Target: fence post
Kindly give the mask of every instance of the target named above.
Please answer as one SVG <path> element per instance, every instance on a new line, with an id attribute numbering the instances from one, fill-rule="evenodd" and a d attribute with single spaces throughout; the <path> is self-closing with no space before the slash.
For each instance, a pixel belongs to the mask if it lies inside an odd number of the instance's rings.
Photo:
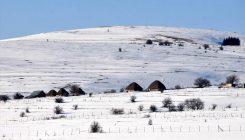
<path id="1" fill-rule="evenodd" d="M 223 132 L 224 131 L 218 124 L 218 132 L 221 132 L 219 131 Z"/>

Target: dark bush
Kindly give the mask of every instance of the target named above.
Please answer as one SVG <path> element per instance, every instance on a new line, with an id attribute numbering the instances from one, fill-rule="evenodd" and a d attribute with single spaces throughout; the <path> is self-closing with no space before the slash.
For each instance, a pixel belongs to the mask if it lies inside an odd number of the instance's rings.
<path id="1" fill-rule="evenodd" d="M 149 119 L 148 121 L 148 125 L 152 125 L 153 124 L 152 119 Z"/>
<path id="2" fill-rule="evenodd" d="M 122 108 L 112 108 L 111 111 L 112 114 L 116 115 L 120 115 L 124 114 L 124 109 Z"/>
<path id="3" fill-rule="evenodd" d="M 157 111 L 157 107 L 155 105 L 151 105 L 149 109 L 150 109 L 151 112 L 156 112 Z"/>
<path id="4" fill-rule="evenodd" d="M 122 50 L 123 49 L 119 48 L 119 52 L 122 52 Z"/>
<path id="5" fill-rule="evenodd" d="M 212 104 L 212 105 L 211 109 L 214 110 L 216 109 L 217 105 L 218 104 Z"/>
<path id="6" fill-rule="evenodd" d="M 7 95 L 0 95 L 0 101 L 6 102 L 11 99 L 9 97 L 8 95 Z"/>
<path id="7" fill-rule="evenodd" d="M 13 99 L 23 99 L 25 97 L 20 93 L 18 92 L 13 95 Z"/>
<path id="8" fill-rule="evenodd" d="M 237 85 L 239 81 L 239 77 L 236 75 L 231 75 L 227 77 L 226 78 L 226 82 L 227 84 L 231 84 L 233 87 L 236 83 Z"/>
<path id="9" fill-rule="evenodd" d="M 99 123 L 94 121 L 90 126 L 90 133 L 102 133 L 102 128 L 99 124 Z"/>
<path id="10" fill-rule="evenodd" d="M 76 104 L 74 104 L 73 107 L 74 110 L 77 110 L 78 109 L 78 105 Z"/>
<path id="11" fill-rule="evenodd" d="M 89 93 L 89 97 L 92 97 L 93 93 Z"/>
<path id="12" fill-rule="evenodd" d="M 130 100 L 132 103 L 136 101 L 136 96 L 132 96 L 131 95 Z"/>
<path id="13" fill-rule="evenodd" d="M 139 105 L 138 108 L 139 111 L 143 111 L 144 107 L 143 105 Z"/>
<path id="14" fill-rule="evenodd" d="M 203 46 L 205 50 L 209 48 L 209 45 L 208 44 L 204 44 Z"/>
<path id="15" fill-rule="evenodd" d="M 227 39 L 226 37 L 223 41 L 223 45 L 225 46 L 227 45 L 236 46 L 240 46 L 240 39 L 235 37 L 228 37 Z"/>
<path id="16" fill-rule="evenodd" d="M 194 81 L 194 85 L 198 87 L 198 88 L 202 88 L 211 86 L 211 85 L 210 81 L 201 77 L 199 78 L 198 78 Z"/>
<path id="17" fill-rule="evenodd" d="M 178 111 L 176 110 L 176 106 L 173 104 L 171 104 L 171 106 L 170 104 L 168 108 L 169 112 L 171 112 Z"/>
<path id="18" fill-rule="evenodd" d="M 204 109 L 204 103 L 201 99 L 197 98 L 198 99 L 194 98 L 192 99 L 186 99 L 185 101 L 185 105 L 188 109 L 195 110 L 200 110 Z"/>
<path id="19" fill-rule="evenodd" d="M 168 41 L 161 42 L 163 41 L 159 42 L 159 45 L 162 46 L 169 46 L 173 43 Z"/>
<path id="20" fill-rule="evenodd" d="M 118 92 L 114 89 L 109 90 L 103 92 L 105 93 L 114 93 Z"/>
<path id="21" fill-rule="evenodd" d="M 176 89 L 182 89 L 180 85 L 176 85 L 175 88 Z"/>
<path id="22" fill-rule="evenodd" d="M 55 98 L 55 103 L 64 103 L 64 102 L 63 98 L 59 97 L 57 98 Z"/>
<path id="23" fill-rule="evenodd" d="M 25 110 L 26 113 L 30 113 L 29 107 L 28 106 Z"/>
<path id="24" fill-rule="evenodd" d="M 166 98 L 162 101 L 163 107 L 167 108 L 171 105 L 173 104 L 172 99 L 170 98 Z"/>
<path id="25" fill-rule="evenodd" d="M 146 44 L 150 45 L 153 44 L 153 41 L 149 39 L 146 41 Z"/>
<path id="26" fill-rule="evenodd" d="M 177 106 L 177 111 L 184 111 L 185 105 L 184 103 L 179 103 Z"/>
<path id="27" fill-rule="evenodd" d="M 228 108 L 232 108 L 232 104 L 229 104 L 225 107 Z"/>
<path id="28" fill-rule="evenodd" d="M 26 116 L 24 112 L 21 112 L 20 115 L 20 117 L 25 117 Z"/>
<path id="29" fill-rule="evenodd" d="M 62 114 L 63 112 L 63 108 L 59 106 L 56 106 L 54 109 L 54 113 L 57 114 Z"/>

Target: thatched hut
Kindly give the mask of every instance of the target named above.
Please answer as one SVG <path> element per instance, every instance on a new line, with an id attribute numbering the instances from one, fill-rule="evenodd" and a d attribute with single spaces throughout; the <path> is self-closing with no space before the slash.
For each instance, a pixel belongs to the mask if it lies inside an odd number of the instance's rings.
<path id="1" fill-rule="evenodd" d="M 58 91 L 57 95 L 61 96 L 65 96 L 65 97 L 69 96 L 69 93 L 63 88 L 62 88 Z"/>
<path id="2" fill-rule="evenodd" d="M 85 95 L 86 94 L 81 88 L 77 88 L 79 89 L 76 89 L 76 91 L 70 94 L 72 94 L 72 96 L 76 96 Z"/>
<path id="3" fill-rule="evenodd" d="M 25 97 L 29 99 L 32 98 L 37 98 L 46 97 L 46 95 L 44 91 L 40 90 L 41 91 L 33 91 L 29 96 Z"/>
<path id="4" fill-rule="evenodd" d="M 134 82 L 130 84 L 126 87 L 125 91 L 126 90 L 127 92 L 132 91 L 143 91 L 143 89 L 140 85 L 135 82 Z"/>
<path id="5" fill-rule="evenodd" d="M 148 90 L 149 91 L 159 91 L 164 92 L 162 91 L 166 90 L 166 88 L 164 84 L 157 80 L 153 82 L 149 85 Z"/>
<path id="6" fill-rule="evenodd" d="M 46 97 L 47 96 L 53 97 L 57 95 L 57 91 L 53 90 L 51 90 L 47 93 Z"/>
<path id="7" fill-rule="evenodd" d="M 86 93 L 77 85 L 74 85 L 70 86 L 70 92 L 72 96 L 76 96 L 85 95 Z"/>

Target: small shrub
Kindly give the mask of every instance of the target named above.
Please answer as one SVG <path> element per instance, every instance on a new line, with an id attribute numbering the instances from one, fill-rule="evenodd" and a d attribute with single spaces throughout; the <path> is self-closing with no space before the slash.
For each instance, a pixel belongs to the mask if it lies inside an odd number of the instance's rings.
<path id="1" fill-rule="evenodd" d="M 124 109 L 122 108 L 112 108 L 111 111 L 111 113 L 115 115 L 119 115 L 124 114 Z"/>
<path id="2" fill-rule="evenodd" d="M 177 106 L 177 111 L 184 111 L 185 105 L 184 103 L 179 103 Z"/>
<path id="3" fill-rule="evenodd" d="M 104 93 L 116 93 L 116 90 L 115 89 L 111 89 L 111 90 L 104 91 Z"/>
<path id="4" fill-rule="evenodd" d="M 89 93 L 89 97 L 92 97 L 93 93 Z"/>
<path id="5" fill-rule="evenodd" d="M 169 112 L 173 112 L 176 111 L 176 106 L 173 104 L 171 104 L 171 106 L 170 104 L 168 108 Z"/>
<path id="6" fill-rule="evenodd" d="M 99 123 L 94 121 L 90 126 L 90 133 L 102 133 L 102 128 L 99 124 Z"/>
<path id="7" fill-rule="evenodd" d="M 151 117 L 150 114 L 146 114 L 142 117 L 145 118 L 150 118 Z"/>
<path id="8" fill-rule="evenodd" d="M 57 98 L 55 98 L 55 103 L 64 103 L 64 102 L 63 98 L 59 97 Z"/>
<path id="9" fill-rule="evenodd" d="M 9 97 L 8 95 L 7 95 L 0 95 L 0 101 L 6 102 L 11 99 Z"/>
<path id="10" fill-rule="evenodd" d="M 59 106 L 56 106 L 54 109 L 54 113 L 57 114 L 62 114 L 63 112 L 63 108 Z"/>
<path id="11" fill-rule="evenodd" d="M 78 105 L 76 104 L 74 104 L 73 107 L 74 110 L 77 110 L 78 109 Z"/>
<path id="12" fill-rule="evenodd" d="M 197 78 L 194 82 L 194 85 L 198 87 L 198 88 L 202 88 L 211 86 L 211 85 L 210 81 L 201 77 Z"/>
<path id="13" fill-rule="evenodd" d="M 212 105 L 211 109 L 214 110 L 216 109 L 217 105 L 218 104 L 212 104 Z"/>
<path id="14" fill-rule="evenodd" d="M 120 92 L 124 92 L 124 88 L 122 88 L 121 87 Z"/>
<path id="15" fill-rule="evenodd" d="M 28 106 L 25 110 L 26 113 L 30 113 L 29 108 Z"/>
<path id="16" fill-rule="evenodd" d="M 152 125 L 153 124 L 152 119 L 149 119 L 148 121 L 148 125 Z"/>
<path id="17" fill-rule="evenodd" d="M 180 85 L 176 85 L 175 88 L 176 89 L 182 89 Z"/>
<path id="18" fill-rule="evenodd" d="M 131 96 L 130 99 L 131 102 L 134 103 L 136 99 L 136 96 Z"/>
<path id="19" fill-rule="evenodd" d="M 204 44 L 203 46 L 205 50 L 209 48 L 209 45 L 208 44 Z"/>
<path id="20" fill-rule="evenodd" d="M 143 111 L 144 107 L 143 105 L 139 105 L 138 108 L 139 111 Z"/>
<path id="21" fill-rule="evenodd" d="M 121 52 L 122 52 L 122 49 L 120 47 L 118 51 Z"/>
<path id="22" fill-rule="evenodd" d="M 231 75 L 227 77 L 226 78 L 226 82 L 227 84 L 231 84 L 233 86 L 239 82 L 239 77 L 236 75 Z"/>
<path id="23" fill-rule="evenodd" d="M 18 92 L 13 95 L 13 99 L 23 99 L 25 97 L 20 93 Z"/>
<path id="24" fill-rule="evenodd" d="M 20 115 L 20 117 L 25 117 L 25 115 L 26 117 L 25 112 L 21 112 Z"/>
<path id="25" fill-rule="evenodd" d="M 223 45 L 225 46 L 227 45 L 236 46 L 240 46 L 240 39 L 239 38 L 231 37 L 227 37 L 229 38 L 225 38 L 223 41 Z"/>
<path id="26" fill-rule="evenodd" d="M 186 99 L 185 101 L 185 105 L 188 109 L 195 110 L 200 110 L 204 109 L 204 103 L 201 99 L 197 98 L 198 99 L 193 98 L 195 99 Z"/>
<path id="27" fill-rule="evenodd" d="M 151 105 L 149 108 L 151 112 L 156 112 L 157 111 L 157 107 L 155 105 Z"/>
<path id="28" fill-rule="evenodd" d="M 170 98 L 166 98 L 162 101 L 163 107 L 168 108 L 172 103 L 173 105 L 172 99 Z"/>
<path id="29" fill-rule="evenodd" d="M 230 104 L 225 107 L 227 108 L 232 108 L 232 104 Z"/>
<path id="30" fill-rule="evenodd" d="M 148 45 L 154 44 L 153 43 L 153 41 L 149 39 L 146 41 L 147 46 Z"/>

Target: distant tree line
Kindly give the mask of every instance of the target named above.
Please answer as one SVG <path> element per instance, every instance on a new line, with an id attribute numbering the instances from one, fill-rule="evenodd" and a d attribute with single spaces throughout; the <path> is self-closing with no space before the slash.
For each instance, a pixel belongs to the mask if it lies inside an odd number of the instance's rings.
<path id="1" fill-rule="evenodd" d="M 227 45 L 236 46 L 240 46 L 240 39 L 235 37 L 228 37 L 227 39 L 226 37 L 223 41 L 223 45 L 225 46 Z"/>

